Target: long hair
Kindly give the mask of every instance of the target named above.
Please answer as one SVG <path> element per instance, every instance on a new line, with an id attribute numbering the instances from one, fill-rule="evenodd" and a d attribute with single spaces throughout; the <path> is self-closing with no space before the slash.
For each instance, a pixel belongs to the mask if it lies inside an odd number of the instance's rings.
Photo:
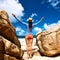
<path id="1" fill-rule="evenodd" d="M 29 29 L 31 33 L 32 31 L 32 22 L 33 21 L 29 22 Z"/>

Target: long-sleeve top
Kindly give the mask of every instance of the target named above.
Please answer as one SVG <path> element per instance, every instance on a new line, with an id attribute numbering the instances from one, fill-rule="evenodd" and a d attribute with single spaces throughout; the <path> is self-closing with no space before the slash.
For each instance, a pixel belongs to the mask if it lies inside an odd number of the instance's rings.
<path id="1" fill-rule="evenodd" d="M 27 34 L 31 34 L 32 32 L 31 30 L 30 32 L 29 24 L 26 23 L 16 18 L 18 21 L 26 26 L 27 30 L 27 32 L 26 30 Z M 32 24 L 32 27 L 36 26 L 38 24 L 42 21 L 44 17 L 43 17 L 36 23 Z"/>

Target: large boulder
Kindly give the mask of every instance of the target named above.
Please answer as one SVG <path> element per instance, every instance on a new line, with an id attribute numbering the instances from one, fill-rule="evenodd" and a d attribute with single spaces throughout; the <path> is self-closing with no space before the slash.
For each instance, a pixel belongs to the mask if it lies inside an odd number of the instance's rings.
<path id="1" fill-rule="evenodd" d="M 4 60 L 21 60 L 14 57 L 4 54 Z"/>
<path id="2" fill-rule="evenodd" d="M 19 58 L 23 56 L 23 51 L 20 49 L 22 48 L 20 48 L 16 45 L 8 40 L 1 36 L 0 36 L 3 41 L 5 48 L 5 53 L 13 56 Z"/>
<path id="3" fill-rule="evenodd" d="M 7 12 L 3 10 L 0 10 L 0 60 L 22 60 L 23 56 L 22 58 L 24 52 L 21 50 L 21 46 L 20 42 L 17 37 L 16 34 L 16 32 L 13 26 L 9 20 L 9 18 Z"/>
<path id="4" fill-rule="evenodd" d="M 22 48 L 20 48 L 16 45 L 10 41 L 1 36 L 0 37 L 0 59 L 3 60 L 4 60 L 4 54 L 14 57 L 18 59 L 21 59 L 23 55 L 23 51 L 20 49 Z M 6 58 L 7 58 L 7 57 L 6 56 Z"/>
<path id="5" fill-rule="evenodd" d="M 36 40 L 37 46 L 38 46 L 41 53 L 46 56 L 53 56 L 59 54 L 60 54 L 60 24 L 57 24 L 56 26 L 48 28 L 47 30 L 43 31 L 42 32 L 37 34 Z"/>
<path id="6" fill-rule="evenodd" d="M 10 21 L 9 22 L 9 18 L 7 12 L 3 10 L 0 10 L 0 35 L 1 35 L 7 39 L 20 47 L 21 47 L 21 45 L 17 37 L 16 38 L 16 33 L 14 28 Z"/>
<path id="7" fill-rule="evenodd" d="M 4 48 L 5 50 L 4 44 L 1 38 L 0 39 L 0 60 L 4 60 L 4 50 L 5 52 Z"/>

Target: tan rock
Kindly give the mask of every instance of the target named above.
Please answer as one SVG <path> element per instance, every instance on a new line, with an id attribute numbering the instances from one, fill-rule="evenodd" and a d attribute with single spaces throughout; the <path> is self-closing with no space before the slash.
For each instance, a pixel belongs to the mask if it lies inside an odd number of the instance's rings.
<path id="1" fill-rule="evenodd" d="M 0 36 L 0 60 L 4 60 L 4 44 Z"/>
<path id="2" fill-rule="evenodd" d="M 5 53 L 11 55 L 15 57 L 18 57 L 19 58 L 23 56 L 23 51 L 16 45 L 4 38 L 5 37 L 0 36 L 0 37 L 2 40 L 4 44 L 5 49 Z"/>
<path id="3" fill-rule="evenodd" d="M 21 60 L 14 57 L 4 54 L 4 60 Z"/>
<path id="4" fill-rule="evenodd" d="M 7 12 L 3 10 L 0 10 L 0 35 L 1 35 L 10 41 L 14 43 L 20 47 L 21 47 L 21 45 L 17 37 L 16 38 L 16 33 L 14 28 L 12 24 L 9 20 L 9 18 Z"/>
<path id="5" fill-rule="evenodd" d="M 55 29 L 55 27 L 51 29 L 50 28 L 38 34 L 37 35 L 36 42 L 38 46 L 41 53 L 47 56 L 53 56 L 57 54 L 60 54 L 60 25 L 57 25 Z"/>

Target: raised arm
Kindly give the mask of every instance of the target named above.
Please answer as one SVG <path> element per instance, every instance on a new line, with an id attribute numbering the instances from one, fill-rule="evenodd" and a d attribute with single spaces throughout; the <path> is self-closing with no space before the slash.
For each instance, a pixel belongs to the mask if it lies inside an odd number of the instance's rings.
<path id="1" fill-rule="evenodd" d="M 34 26 L 40 23 L 44 18 L 43 16 L 38 22 L 33 24 L 33 26 Z"/>
<path id="2" fill-rule="evenodd" d="M 18 19 L 15 14 L 12 13 L 12 14 L 18 22 L 22 23 L 22 24 L 26 25 L 28 24 Z"/>

